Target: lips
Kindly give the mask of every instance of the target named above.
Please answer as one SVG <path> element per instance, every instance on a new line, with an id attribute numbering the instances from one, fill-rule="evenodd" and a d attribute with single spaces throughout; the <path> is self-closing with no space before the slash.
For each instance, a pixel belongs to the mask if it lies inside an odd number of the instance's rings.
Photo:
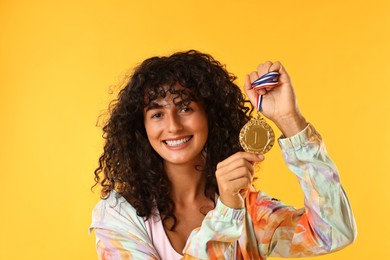
<path id="1" fill-rule="evenodd" d="M 180 146 L 186 143 L 193 138 L 191 137 L 193 136 L 189 136 L 181 138 L 177 139 L 172 139 L 162 141 L 167 145 L 171 147 L 175 147 Z"/>

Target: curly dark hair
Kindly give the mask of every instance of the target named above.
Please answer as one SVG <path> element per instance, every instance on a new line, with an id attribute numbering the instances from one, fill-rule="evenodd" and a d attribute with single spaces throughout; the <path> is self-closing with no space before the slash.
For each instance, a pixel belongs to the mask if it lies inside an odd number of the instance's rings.
<path id="1" fill-rule="evenodd" d="M 214 197 L 215 193 L 219 194 L 215 174 L 217 164 L 235 152 L 242 150 L 239 143 L 239 132 L 243 125 L 250 119 L 251 109 L 245 106 L 248 102 L 238 86 L 234 82 L 237 78 L 227 71 L 225 67 L 211 56 L 194 50 L 179 52 L 167 57 L 153 57 L 144 61 L 136 68 L 125 87 L 119 93 L 117 99 L 110 103 L 110 117 L 103 127 L 105 142 L 104 151 L 99 160 L 99 166 L 95 171 L 95 185 L 102 185 L 101 197 L 106 198 L 113 189 L 120 194 L 136 209 L 138 216 L 149 218 L 156 206 L 164 221 L 172 217 L 174 223 L 170 230 L 175 228 L 176 218 L 173 212 L 175 206 L 170 196 L 171 185 L 163 166 L 163 160 L 154 150 L 149 143 L 144 124 L 144 109 L 154 100 L 160 97 L 164 97 L 168 92 L 179 96 L 180 103 L 193 101 L 202 102 L 207 115 L 209 133 L 204 149 L 205 164 L 200 168 L 206 179 L 205 195 L 215 202 Z M 179 90 L 173 86 L 177 84 L 183 87 Z"/>

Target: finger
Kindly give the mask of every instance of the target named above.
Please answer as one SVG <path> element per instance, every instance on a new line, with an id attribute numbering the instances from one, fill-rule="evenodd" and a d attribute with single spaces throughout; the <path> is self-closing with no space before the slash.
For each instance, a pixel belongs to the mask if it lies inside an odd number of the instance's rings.
<path id="1" fill-rule="evenodd" d="M 220 176 L 225 175 L 231 175 L 231 179 L 235 179 L 243 176 L 238 175 L 241 174 L 239 173 L 245 174 L 241 172 L 241 168 L 245 170 L 250 172 L 251 175 L 253 175 L 254 169 L 254 164 L 250 162 L 245 159 L 241 158 L 219 168 L 218 168 L 216 173 Z"/>
<path id="2" fill-rule="evenodd" d="M 279 70 L 283 67 L 279 61 L 274 62 L 271 66 L 270 65 L 269 71 L 282 72 Z"/>
<path id="3" fill-rule="evenodd" d="M 225 187 L 226 189 L 226 186 L 230 187 L 232 182 L 234 182 L 237 180 L 242 179 L 246 179 L 251 183 L 252 183 L 253 177 L 253 173 L 251 173 L 248 169 L 244 168 L 240 168 L 230 172 L 228 173 L 230 174 L 222 174 L 222 175 L 217 173 L 216 175 L 216 179 L 219 187 Z"/>
<path id="4" fill-rule="evenodd" d="M 252 169 L 250 169 L 246 167 L 241 167 L 237 168 L 232 171 L 218 170 L 216 172 L 216 178 L 218 185 L 219 186 L 230 185 L 231 182 L 240 179 L 245 178 L 251 181 L 253 180 L 254 172 L 254 168 L 250 166 L 248 166 Z"/>
<path id="5" fill-rule="evenodd" d="M 264 86 L 266 87 L 263 89 L 265 93 L 269 92 L 270 91 L 274 88 L 278 86 L 279 85 L 272 85 L 268 86 Z"/>
<path id="6" fill-rule="evenodd" d="M 270 61 L 268 61 L 264 62 L 265 63 L 259 65 L 257 69 L 258 71 L 259 76 L 261 76 L 269 72 L 271 67 L 274 64 Z"/>
<path id="7" fill-rule="evenodd" d="M 255 80 L 259 78 L 259 76 L 258 72 L 254 71 L 253 70 L 250 74 L 250 81 L 251 83 L 255 81 Z"/>
<path id="8" fill-rule="evenodd" d="M 252 182 L 250 179 L 246 178 L 242 178 L 235 180 L 228 184 L 231 185 L 232 193 L 233 194 L 237 194 L 243 192 L 241 191 L 245 191 L 249 190 L 250 186 Z"/>
<path id="9" fill-rule="evenodd" d="M 248 75 L 246 75 L 244 87 L 245 92 L 250 101 L 253 106 L 256 106 L 256 100 L 258 95 L 256 91 L 252 88 L 251 83 L 250 76 Z"/>
<path id="10" fill-rule="evenodd" d="M 247 170 L 243 169 L 237 169 L 234 173 L 232 177 L 232 175 L 218 176 L 217 174 L 217 180 L 219 191 L 221 196 L 226 195 L 231 195 L 239 193 L 242 190 L 249 190 L 251 185 L 253 181 L 253 175 L 248 172 Z M 237 178 L 231 178 L 236 175 L 240 176 Z"/>
<path id="11" fill-rule="evenodd" d="M 248 95 L 253 106 L 255 107 L 257 106 L 256 101 L 257 103 L 257 98 L 260 93 L 258 89 L 254 89 L 252 85 L 253 82 L 259 78 L 258 72 L 254 71 L 250 73 L 249 78 L 250 76 L 251 87 L 253 91 L 251 91 Z M 265 91 L 260 91 L 263 92 Z"/>
<path id="12" fill-rule="evenodd" d="M 243 158 L 251 162 L 256 162 L 263 161 L 264 159 L 264 155 L 256 153 L 248 152 L 237 152 L 221 162 L 217 164 L 217 169 L 223 167 L 240 158 Z"/>
<path id="13" fill-rule="evenodd" d="M 245 78 L 244 87 L 245 91 L 252 90 L 253 90 L 251 83 L 250 76 L 251 75 L 246 74 Z"/>
<path id="14" fill-rule="evenodd" d="M 283 65 L 278 61 L 277 61 L 270 67 L 270 71 L 275 71 L 279 72 L 279 77 L 282 83 L 283 82 L 287 82 L 285 81 L 289 80 L 289 76 Z"/>
<path id="15" fill-rule="evenodd" d="M 239 179 L 228 184 L 230 185 L 219 186 L 219 190 L 220 198 L 223 204 L 231 208 L 243 208 L 245 207 L 245 203 L 244 199 L 247 193 L 247 192 L 250 188 L 250 181 L 247 179 Z"/>
<path id="16" fill-rule="evenodd" d="M 240 158 L 243 158 L 251 162 L 257 162 L 262 161 L 264 160 L 264 156 L 260 154 L 249 152 L 237 152 L 221 162 L 217 164 L 217 169 L 218 169 Z"/>
<path id="17" fill-rule="evenodd" d="M 251 185 L 253 179 L 253 175 L 252 175 L 246 170 L 242 168 L 243 169 L 237 169 L 234 173 L 234 174 L 223 176 L 217 176 L 217 180 L 218 186 L 221 190 L 220 189 L 220 193 L 221 191 L 229 193 L 237 192 L 242 189 L 249 189 L 248 185 Z M 240 176 L 236 178 L 232 178 L 235 176 Z"/>

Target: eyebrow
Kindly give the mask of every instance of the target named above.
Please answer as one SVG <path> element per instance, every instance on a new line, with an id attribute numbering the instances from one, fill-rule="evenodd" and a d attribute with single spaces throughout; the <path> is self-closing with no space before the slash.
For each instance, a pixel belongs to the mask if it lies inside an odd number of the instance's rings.
<path id="1" fill-rule="evenodd" d="M 164 105 L 158 103 L 158 102 L 152 101 L 147 107 L 146 105 L 145 112 L 148 112 L 149 110 L 156 109 L 161 109 L 168 105 Z M 180 101 L 174 104 L 174 105 L 178 107 L 182 107 L 184 104 L 183 100 L 180 100 Z"/>
<path id="2" fill-rule="evenodd" d="M 159 109 L 163 108 L 163 105 L 160 104 L 156 102 L 152 101 L 147 107 L 146 105 L 146 112 L 153 109 Z"/>

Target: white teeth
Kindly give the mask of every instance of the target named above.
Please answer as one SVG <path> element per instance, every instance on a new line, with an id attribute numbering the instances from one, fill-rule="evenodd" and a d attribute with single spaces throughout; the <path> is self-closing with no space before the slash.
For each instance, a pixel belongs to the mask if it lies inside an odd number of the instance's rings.
<path id="1" fill-rule="evenodd" d="M 166 142 L 168 146 L 178 146 L 183 144 L 187 142 L 192 138 L 188 137 L 186 138 L 185 138 L 177 140 L 168 140 L 170 141 L 166 140 L 165 142 Z"/>

